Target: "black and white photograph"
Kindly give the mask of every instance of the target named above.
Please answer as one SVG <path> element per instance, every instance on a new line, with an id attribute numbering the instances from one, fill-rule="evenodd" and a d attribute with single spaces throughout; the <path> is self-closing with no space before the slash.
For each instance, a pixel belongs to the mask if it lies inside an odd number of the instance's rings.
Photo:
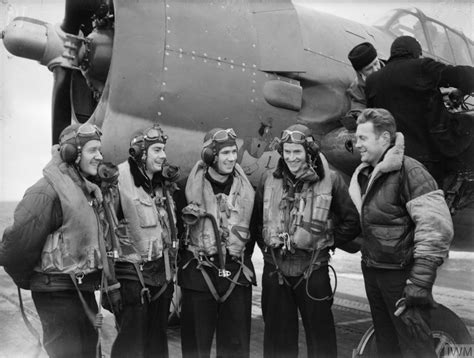
<path id="1" fill-rule="evenodd" d="M 324 358 L 412 358 L 474 357 L 474 0 L 0 0 L 0 358 Z"/>

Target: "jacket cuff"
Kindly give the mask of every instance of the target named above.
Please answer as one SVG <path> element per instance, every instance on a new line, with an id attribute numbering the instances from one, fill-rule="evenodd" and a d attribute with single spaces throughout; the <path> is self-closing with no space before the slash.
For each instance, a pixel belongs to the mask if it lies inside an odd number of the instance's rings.
<path id="1" fill-rule="evenodd" d="M 431 260 L 424 258 L 417 258 L 414 263 L 409 276 L 409 281 L 410 281 L 417 286 L 422 287 L 427 289 L 431 289 L 436 279 L 437 269 L 439 265 L 439 260 Z"/>

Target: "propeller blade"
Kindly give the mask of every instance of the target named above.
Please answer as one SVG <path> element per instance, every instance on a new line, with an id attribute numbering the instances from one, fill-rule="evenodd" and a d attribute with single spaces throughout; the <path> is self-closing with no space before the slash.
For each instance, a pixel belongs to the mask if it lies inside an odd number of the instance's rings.
<path id="1" fill-rule="evenodd" d="M 62 130 L 70 124 L 71 124 L 71 114 L 70 87 L 71 78 L 72 74 L 72 70 L 58 66 L 53 69 L 54 81 L 52 97 L 52 143 L 57 144 L 59 140 L 59 136 Z"/>

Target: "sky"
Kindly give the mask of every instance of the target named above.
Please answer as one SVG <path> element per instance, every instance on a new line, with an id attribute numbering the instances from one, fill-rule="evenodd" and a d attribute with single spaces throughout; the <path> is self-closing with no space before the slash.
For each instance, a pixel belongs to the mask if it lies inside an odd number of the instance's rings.
<path id="1" fill-rule="evenodd" d="M 0 201 L 17 201 L 21 198 L 25 190 L 40 178 L 42 169 L 50 157 L 50 130 L 52 75 L 46 68 L 33 61 L 15 57 L 7 53 L 4 47 L 0 43 Z M 461 30 L 474 40 L 474 1 L 353 1 L 333 0 L 329 1 L 311 0 L 294 0 L 295 3 L 304 4 L 319 10 L 367 24 L 372 24 L 390 10 L 396 8 L 417 7 L 428 15 Z M 61 0 L 0 0 L 0 30 L 15 16 L 25 16 L 32 17 L 55 24 L 61 22 L 65 3 Z"/>

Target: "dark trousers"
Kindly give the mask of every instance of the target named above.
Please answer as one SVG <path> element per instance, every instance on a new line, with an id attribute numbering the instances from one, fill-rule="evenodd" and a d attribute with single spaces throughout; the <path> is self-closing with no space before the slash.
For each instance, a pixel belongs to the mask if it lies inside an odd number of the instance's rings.
<path id="1" fill-rule="evenodd" d="M 123 310 L 117 315 L 118 333 L 112 347 L 111 357 L 115 358 L 120 357 L 148 358 L 151 357 L 168 357 L 168 350 L 167 329 L 169 310 L 174 288 L 171 283 L 158 299 L 150 302 L 145 298 L 142 303 L 141 289 L 142 290 L 141 282 L 130 280 L 121 280 L 121 290 Z M 149 286 L 151 297 L 162 288 L 158 287 Z"/>
<path id="2" fill-rule="evenodd" d="M 378 355 L 380 357 L 436 357 L 433 342 L 425 342 L 414 339 L 410 335 L 406 326 L 400 318 L 394 316 L 396 301 L 402 297 L 404 288 L 409 274 L 409 270 L 392 270 L 369 268 L 362 262 L 362 268 L 367 296 L 370 306 L 375 332 Z M 430 325 L 430 311 L 426 309 L 420 309 L 420 313 L 428 325 Z"/>
<path id="3" fill-rule="evenodd" d="M 227 300 L 221 303 L 216 301 L 210 292 L 203 292 L 182 288 L 181 334 L 181 341 L 183 358 L 200 357 L 198 358 L 210 357 L 210 353 L 214 334 L 216 331 L 216 356 L 225 358 L 232 357 L 249 357 L 251 317 L 251 304 L 252 286 L 236 286 Z"/>
<path id="4" fill-rule="evenodd" d="M 298 311 L 299 309 L 306 335 L 307 351 L 307 357 L 337 357 L 336 335 L 333 315 L 331 309 L 333 300 L 314 301 L 308 296 L 306 290 L 306 280 L 302 281 L 295 290 L 286 284 L 281 285 L 278 281 L 278 275 L 275 271 L 275 266 L 265 261 L 262 282 L 262 309 L 265 326 L 264 331 L 264 357 L 268 358 L 281 357 L 298 357 L 298 336 L 299 332 Z M 308 291 L 315 299 L 332 295 L 327 265 L 313 271 L 308 283 Z M 292 287 L 297 283 L 300 277 L 285 277 Z"/>
<path id="5" fill-rule="evenodd" d="M 96 356 L 96 346 L 98 339 L 98 335 L 90 320 L 86 315 L 77 291 L 73 290 L 66 291 L 46 292 L 32 292 L 32 297 L 42 325 L 43 333 L 43 345 L 50 358 L 92 358 Z M 94 294 L 93 292 L 83 292 L 83 296 L 89 307 L 96 314 L 98 309 Z"/>

